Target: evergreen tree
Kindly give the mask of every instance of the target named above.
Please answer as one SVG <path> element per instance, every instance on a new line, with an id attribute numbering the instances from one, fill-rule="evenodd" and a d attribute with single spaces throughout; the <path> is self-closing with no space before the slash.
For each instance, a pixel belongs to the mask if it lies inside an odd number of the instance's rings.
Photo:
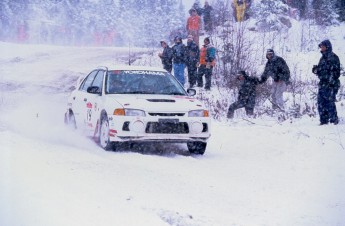
<path id="1" fill-rule="evenodd" d="M 336 6 L 337 0 L 314 0 L 312 5 L 314 10 L 314 14 L 316 22 L 320 25 L 326 26 L 338 24 L 339 23 L 338 19 L 339 17 Z"/>
<path id="2" fill-rule="evenodd" d="M 339 15 L 339 20 L 341 21 L 345 21 L 345 1 L 343 0 L 337 0 L 336 4 L 337 12 Z"/>
<path id="3" fill-rule="evenodd" d="M 282 18 L 287 15 L 288 11 L 288 6 L 281 0 L 261 0 L 261 2 L 259 2 L 252 7 L 252 11 L 254 18 L 256 18 L 262 29 L 266 30 L 280 30 L 283 26 L 281 17 Z"/>

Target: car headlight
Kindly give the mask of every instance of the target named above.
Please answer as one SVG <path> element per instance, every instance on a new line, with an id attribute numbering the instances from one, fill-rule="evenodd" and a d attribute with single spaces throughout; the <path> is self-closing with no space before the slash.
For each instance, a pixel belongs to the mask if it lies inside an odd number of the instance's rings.
<path id="1" fill-rule="evenodd" d="M 121 116 L 119 115 L 126 116 L 146 116 L 145 112 L 141 110 L 135 109 L 115 109 L 113 114 L 116 115 Z"/>
<path id="2" fill-rule="evenodd" d="M 193 110 L 188 112 L 188 117 L 209 117 L 209 114 L 208 110 Z"/>

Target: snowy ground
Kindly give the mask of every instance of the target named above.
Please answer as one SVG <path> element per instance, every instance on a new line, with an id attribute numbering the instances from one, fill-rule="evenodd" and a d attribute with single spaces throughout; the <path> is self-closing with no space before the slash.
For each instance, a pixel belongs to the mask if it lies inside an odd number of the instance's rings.
<path id="1" fill-rule="evenodd" d="M 147 146 L 142 150 L 124 148 L 118 152 L 105 152 L 90 140 L 64 127 L 63 118 L 68 93 L 77 77 L 100 65 L 126 62 L 127 50 L 107 48 L 81 48 L 21 45 L 0 43 L 0 225 L 9 226 L 84 225 L 126 225 L 235 226 L 345 226 L 345 124 L 318 126 L 318 119 L 306 117 L 292 122 L 277 123 L 276 119 L 268 120 L 253 119 L 249 122 L 238 119 L 232 122 L 214 122 L 210 141 L 204 156 L 189 156 L 186 145 L 176 144 Z M 338 110 L 341 118 L 345 118 L 345 107 L 339 103 Z"/>

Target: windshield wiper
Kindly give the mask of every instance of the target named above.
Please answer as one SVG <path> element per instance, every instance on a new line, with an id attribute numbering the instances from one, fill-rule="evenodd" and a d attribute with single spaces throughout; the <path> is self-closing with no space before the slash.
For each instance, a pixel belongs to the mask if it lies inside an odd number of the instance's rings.
<path id="1" fill-rule="evenodd" d="M 181 95 L 185 96 L 186 94 L 185 93 L 177 92 L 173 92 L 169 93 L 166 94 L 170 95 Z"/>
<path id="2" fill-rule="evenodd" d="M 124 94 L 157 94 L 155 92 L 143 91 L 133 91 L 129 92 L 125 92 Z"/>

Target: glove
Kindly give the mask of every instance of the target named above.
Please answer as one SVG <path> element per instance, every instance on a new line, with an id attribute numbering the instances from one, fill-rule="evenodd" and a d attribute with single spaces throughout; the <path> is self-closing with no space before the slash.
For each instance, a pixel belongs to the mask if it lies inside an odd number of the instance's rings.
<path id="1" fill-rule="evenodd" d="M 209 62 L 206 63 L 206 68 L 209 69 L 211 68 L 211 63 Z"/>
<path id="2" fill-rule="evenodd" d="M 318 66 L 317 65 L 313 65 L 312 72 L 312 73 L 317 74 L 318 70 Z"/>
<path id="3" fill-rule="evenodd" d="M 197 69 L 200 65 L 200 63 L 198 61 L 196 64 Z"/>

